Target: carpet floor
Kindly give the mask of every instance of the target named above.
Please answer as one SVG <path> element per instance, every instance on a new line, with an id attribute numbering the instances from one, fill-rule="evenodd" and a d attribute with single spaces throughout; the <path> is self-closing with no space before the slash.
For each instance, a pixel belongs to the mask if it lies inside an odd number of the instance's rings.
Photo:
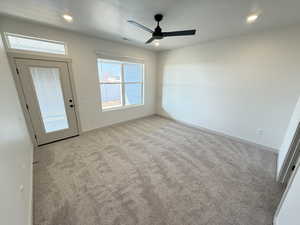
<path id="1" fill-rule="evenodd" d="M 256 147 L 202 131 L 156 116 L 152 116 L 88 132 L 80 136 L 41 147 L 35 151 L 34 157 L 37 162 L 34 166 L 34 224 L 39 225 L 271 225 L 274 213 L 280 197 L 281 187 L 275 182 L 276 154 Z"/>

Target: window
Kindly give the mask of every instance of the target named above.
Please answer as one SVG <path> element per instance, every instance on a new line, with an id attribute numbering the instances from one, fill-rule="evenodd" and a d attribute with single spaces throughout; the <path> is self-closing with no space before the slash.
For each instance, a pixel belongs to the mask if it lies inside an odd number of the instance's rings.
<path id="1" fill-rule="evenodd" d="M 100 85 L 100 90 L 102 106 L 102 110 L 110 109 L 117 107 L 123 107 L 135 105 L 139 105 L 143 104 L 143 87 L 144 65 L 139 63 L 133 63 L 127 62 L 98 59 L 98 69 Z"/>
<path id="2" fill-rule="evenodd" d="M 5 32 L 5 36 L 7 41 L 8 48 L 12 49 L 30 51 L 41 52 L 46 53 L 57 54 L 66 55 L 66 48 L 65 43 L 56 41 L 53 41 L 35 38 L 16 34 L 6 33 Z"/>

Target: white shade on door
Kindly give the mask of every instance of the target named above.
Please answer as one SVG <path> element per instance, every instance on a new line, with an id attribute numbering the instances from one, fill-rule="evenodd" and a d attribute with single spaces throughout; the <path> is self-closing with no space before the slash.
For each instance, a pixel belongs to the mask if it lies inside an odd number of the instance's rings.
<path id="1" fill-rule="evenodd" d="M 68 128 L 69 127 L 65 107 L 61 85 L 59 74 L 59 69 L 57 68 L 30 67 L 30 71 L 32 78 L 42 117 L 43 122 L 46 133 L 51 132 Z"/>

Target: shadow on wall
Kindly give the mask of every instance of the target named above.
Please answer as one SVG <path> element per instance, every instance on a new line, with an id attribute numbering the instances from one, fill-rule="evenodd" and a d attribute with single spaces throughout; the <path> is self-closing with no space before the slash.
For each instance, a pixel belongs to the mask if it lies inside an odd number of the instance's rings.
<path id="1" fill-rule="evenodd" d="M 198 126 L 223 133 L 227 135 L 239 138 L 278 150 L 282 144 L 289 121 L 300 92 L 300 81 L 298 63 L 296 59 L 299 55 L 300 49 L 295 49 L 299 42 L 290 35 L 300 34 L 300 29 L 282 29 L 223 40 L 196 45 L 184 48 L 161 52 L 158 57 L 158 100 L 157 113 Z"/>

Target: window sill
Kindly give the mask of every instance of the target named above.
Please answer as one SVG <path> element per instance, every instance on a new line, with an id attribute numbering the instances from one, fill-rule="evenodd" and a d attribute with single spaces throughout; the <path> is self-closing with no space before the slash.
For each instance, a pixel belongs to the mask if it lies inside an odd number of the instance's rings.
<path id="1" fill-rule="evenodd" d="M 123 106 L 113 107 L 100 110 L 103 112 L 106 112 L 120 110 L 120 111 L 123 110 L 134 108 L 141 107 L 145 105 L 143 104 L 139 104 L 137 105 Z"/>

